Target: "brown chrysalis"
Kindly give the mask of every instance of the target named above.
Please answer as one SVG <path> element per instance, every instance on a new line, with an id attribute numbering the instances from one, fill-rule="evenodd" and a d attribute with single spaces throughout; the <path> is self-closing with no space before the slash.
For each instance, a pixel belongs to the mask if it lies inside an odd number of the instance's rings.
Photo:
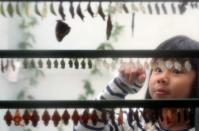
<path id="1" fill-rule="evenodd" d="M 56 37 L 59 42 L 61 42 L 65 36 L 69 33 L 71 28 L 68 26 L 69 25 L 60 20 L 58 20 L 56 26 L 55 33 L 56 31 Z"/>

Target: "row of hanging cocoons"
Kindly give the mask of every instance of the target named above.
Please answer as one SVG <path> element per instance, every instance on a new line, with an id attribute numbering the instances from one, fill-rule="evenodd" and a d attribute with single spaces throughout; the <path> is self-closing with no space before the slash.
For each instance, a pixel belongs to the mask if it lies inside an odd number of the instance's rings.
<path id="1" fill-rule="evenodd" d="M 86 2 L 78 1 L 80 2 L 75 1 L 75 2 L 71 1 L 51 2 L 41 2 L 43 1 L 37 2 L 38 1 L 32 2 L 25 2 L 19 1 L 17 2 L 1 2 L 0 5 L 0 14 L 5 17 L 11 17 L 15 16 L 15 15 L 20 17 L 25 16 L 30 16 L 33 14 L 35 14 L 43 18 L 47 17 L 48 15 L 61 16 L 64 20 L 64 15 L 68 18 L 75 18 L 79 17 L 83 22 L 84 18 L 84 17 L 88 17 L 89 14 L 92 18 L 100 16 L 104 21 L 106 17 L 110 13 L 134 13 L 132 12 L 147 14 L 183 14 L 186 10 L 188 8 L 197 9 L 198 7 L 198 2 L 157 2 L 129 2 L 131 1 L 125 2 L 91 2 L 93 1 Z"/>
<path id="2" fill-rule="evenodd" d="M 120 13 L 125 14 L 129 14 L 132 19 L 131 25 L 132 33 L 133 35 L 135 23 L 135 14 L 158 15 L 164 15 L 171 14 L 182 15 L 189 8 L 194 9 L 198 9 L 198 2 L 184 2 L 186 1 L 178 2 L 159 2 L 161 1 L 153 2 L 113 2 L 109 1 L 105 2 L 96 2 L 88 1 L 90 2 L 74 1 L 76 2 L 70 1 L 50 2 L 38 1 L 33 1 L 29 2 L 25 1 L 11 2 L 0 2 L 0 15 L 6 18 L 11 18 L 16 16 L 19 17 L 24 17 L 37 16 L 43 19 L 49 16 L 55 16 L 57 22 L 55 26 L 55 36 L 60 43 L 64 38 L 71 30 L 70 26 L 67 22 L 68 19 L 79 19 L 83 22 L 86 22 L 86 17 L 95 18 L 99 18 L 106 23 L 106 39 L 109 40 L 112 32 L 113 27 L 112 16 L 115 14 Z"/>

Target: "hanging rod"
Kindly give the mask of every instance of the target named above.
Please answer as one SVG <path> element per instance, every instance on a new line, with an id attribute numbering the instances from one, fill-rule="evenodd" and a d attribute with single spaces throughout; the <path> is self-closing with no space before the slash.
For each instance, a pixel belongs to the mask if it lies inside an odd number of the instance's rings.
<path id="1" fill-rule="evenodd" d="M 195 2 L 199 1 L 199 0 L 0 0 L 0 2 L 8 1 L 9 2 L 61 2 L 59 1 L 68 2 L 72 2 L 70 1 L 77 2 L 81 2 L 79 1 L 84 2 L 90 2 L 88 1 L 95 2 L 101 2 L 99 1 L 104 2 Z"/>
<path id="2" fill-rule="evenodd" d="M 199 107 L 199 99 L 192 99 L 164 100 L 153 100 L 149 99 L 147 100 L 102 100 L 98 101 L 92 100 L 85 101 L 73 100 L 65 100 L 41 101 L 0 101 L 0 109 L 13 109 L 24 108 L 22 109 L 29 108 L 95 108 L 99 109 L 104 108 L 127 108 L 132 107 L 130 108 L 137 107 L 147 107 L 151 108 L 170 107 L 185 107 L 183 108 L 189 107 L 196 108 L 194 107 Z"/>
<path id="3" fill-rule="evenodd" d="M 139 58 L 167 58 L 171 57 L 180 58 L 199 58 L 199 50 L 0 50 L 0 58 L 128 58 L 132 57 Z"/>

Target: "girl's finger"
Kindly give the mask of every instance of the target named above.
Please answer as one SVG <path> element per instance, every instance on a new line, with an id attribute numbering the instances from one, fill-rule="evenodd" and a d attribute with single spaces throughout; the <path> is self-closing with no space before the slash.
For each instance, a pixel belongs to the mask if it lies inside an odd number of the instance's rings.
<path id="1" fill-rule="evenodd" d="M 144 82 L 146 77 L 145 74 L 142 74 L 138 76 L 138 81 L 139 83 L 143 83 Z"/>

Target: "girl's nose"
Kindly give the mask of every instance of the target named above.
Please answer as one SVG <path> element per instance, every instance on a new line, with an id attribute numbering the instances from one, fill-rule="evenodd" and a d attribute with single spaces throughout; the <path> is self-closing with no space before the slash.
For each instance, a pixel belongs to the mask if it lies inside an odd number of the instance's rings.
<path id="1" fill-rule="evenodd" d="M 163 71 L 159 76 L 157 80 L 157 82 L 161 84 L 165 84 L 168 83 L 169 79 L 169 71 Z"/>

